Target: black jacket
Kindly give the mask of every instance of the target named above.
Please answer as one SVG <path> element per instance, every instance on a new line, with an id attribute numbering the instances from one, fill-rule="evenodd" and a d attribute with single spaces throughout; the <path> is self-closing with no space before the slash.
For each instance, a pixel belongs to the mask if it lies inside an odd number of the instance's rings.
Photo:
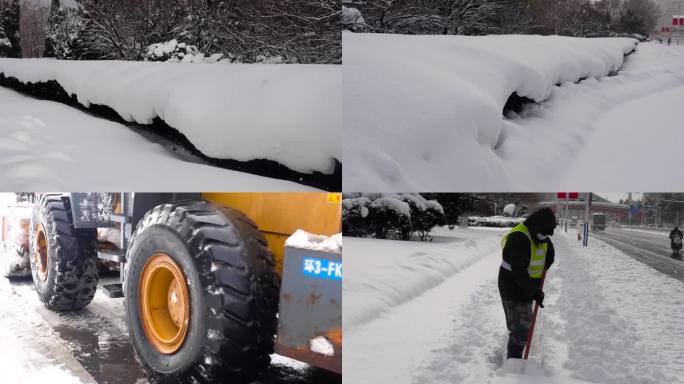
<path id="1" fill-rule="evenodd" d="M 530 241 L 526 235 L 520 232 L 514 232 L 509 235 L 503 250 L 503 260 L 510 264 L 512 271 L 499 267 L 498 285 L 502 300 L 521 301 L 529 302 L 540 287 L 541 279 L 536 279 L 530 278 L 527 269 L 530 263 L 531 251 L 531 246 Z M 554 263 L 555 251 L 552 242 L 548 239 L 544 241 L 548 244 L 545 267 L 547 270 Z M 532 236 L 537 235 L 531 232 Z"/>
<path id="2" fill-rule="evenodd" d="M 681 238 L 684 237 L 682 232 L 676 229 L 673 229 L 670 233 L 669 238 L 673 241 L 675 237 L 676 236 Z"/>

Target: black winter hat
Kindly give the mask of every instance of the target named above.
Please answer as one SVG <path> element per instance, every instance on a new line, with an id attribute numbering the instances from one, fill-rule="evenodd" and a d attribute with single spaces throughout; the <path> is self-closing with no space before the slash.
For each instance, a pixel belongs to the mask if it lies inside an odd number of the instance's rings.
<path id="1" fill-rule="evenodd" d="M 543 235 L 553 235 L 555 227 L 557 226 L 555 214 L 553 212 L 550 208 L 541 208 L 533 213 L 526 219 L 524 223 L 528 228 L 533 235 L 540 233 Z"/>

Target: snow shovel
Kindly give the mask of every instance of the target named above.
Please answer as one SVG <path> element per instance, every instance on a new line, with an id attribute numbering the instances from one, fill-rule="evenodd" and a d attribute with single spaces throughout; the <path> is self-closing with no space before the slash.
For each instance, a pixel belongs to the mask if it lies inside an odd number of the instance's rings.
<path id="1" fill-rule="evenodd" d="M 539 307 L 539 305 L 535 300 L 535 305 L 532 316 L 531 320 L 530 331 L 529 329 L 524 355 L 524 360 L 528 359 L 530 349 L 534 330 L 537 316 Z M 543 289 L 545 278 L 546 269 L 544 269 L 541 279 L 540 289 L 544 290 Z"/>

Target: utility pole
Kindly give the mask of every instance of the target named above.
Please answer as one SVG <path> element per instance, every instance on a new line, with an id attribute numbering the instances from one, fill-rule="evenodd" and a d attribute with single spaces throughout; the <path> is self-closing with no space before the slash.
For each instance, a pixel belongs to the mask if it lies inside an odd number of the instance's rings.
<path id="1" fill-rule="evenodd" d="M 565 199 L 565 233 L 567 233 L 568 225 L 568 220 L 569 218 L 568 213 L 569 209 L 568 208 L 569 194 L 570 193 L 566 192 Z"/>
<path id="2" fill-rule="evenodd" d="M 640 225 L 643 226 L 644 226 L 645 216 L 645 194 L 646 193 L 642 194 L 641 205 L 640 203 L 641 209 L 641 221 Z"/>
<path id="3" fill-rule="evenodd" d="M 583 245 L 585 248 L 588 244 L 589 227 L 590 213 L 591 201 L 592 197 L 592 193 L 588 193 L 586 194 L 585 209 L 585 221 L 584 230 Z"/>

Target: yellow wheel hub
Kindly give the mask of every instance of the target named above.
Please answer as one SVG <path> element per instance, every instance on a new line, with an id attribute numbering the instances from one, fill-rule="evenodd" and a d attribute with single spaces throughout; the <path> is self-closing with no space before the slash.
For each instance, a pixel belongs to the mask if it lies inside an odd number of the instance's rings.
<path id="1" fill-rule="evenodd" d="M 48 262 L 47 239 L 45 233 L 44 228 L 42 224 L 38 224 L 36 227 L 36 239 L 37 247 L 35 251 L 35 263 L 39 278 L 44 281 L 47 279 L 48 271 Z"/>
<path id="2" fill-rule="evenodd" d="M 180 267 L 169 255 L 162 253 L 156 253 L 144 264 L 139 285 L 139 296 L 141 319 L 144 331 L 148 339 L 158 352 L 165 354 L 171 354 L 177 351 L 184 342 L 187 332 L 190 314 L 190 298 L 186 279 Z"/>

